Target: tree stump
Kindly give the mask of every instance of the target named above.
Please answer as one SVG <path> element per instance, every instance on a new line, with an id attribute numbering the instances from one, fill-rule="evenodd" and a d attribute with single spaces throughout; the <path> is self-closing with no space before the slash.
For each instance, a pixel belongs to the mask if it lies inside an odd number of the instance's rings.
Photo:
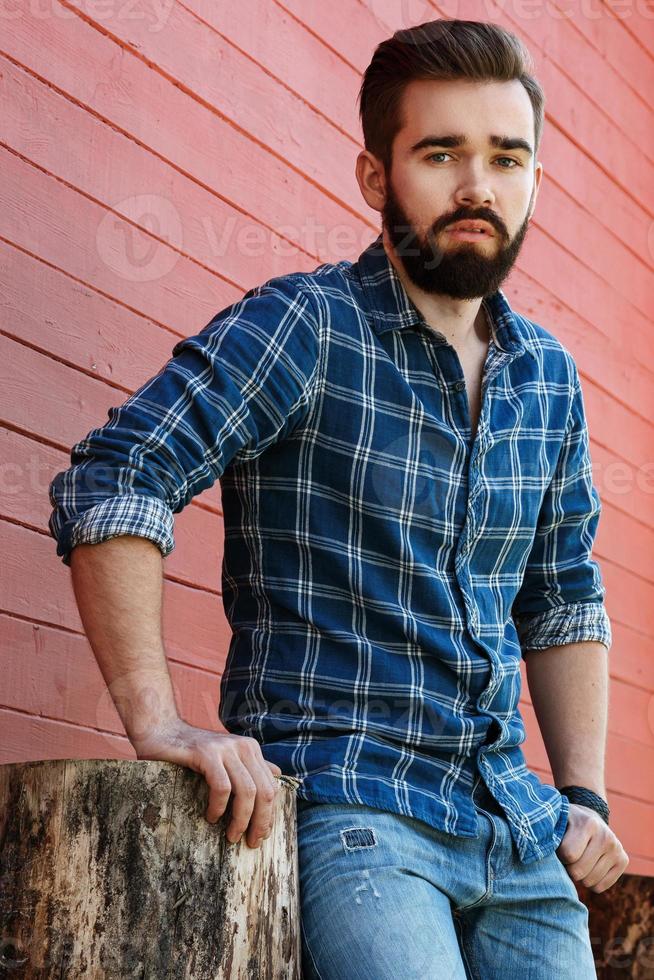
<path id="1" fill-rule="evenodd" d="M 624 874 L 607 892 L 597 893 L 578 882 L 577 887 L 580 899 L 589 908 L 589 930 L 593 949 L 598 980 L 652 980 L 654 976 L 654 877 Z"/>
<path id="2" fill-rule="evenodd" d="M 107 760 L 59 760 L 0 766 L 0 978 L 58 978 L 172 980 L 176 978 L 235 980 L 242 978 L 301 978 L 295 791 L 299 781 L 282 775 L 272 835 L 254 850 L 248 847 L 244 835 L 238 844 L 231 844 L 225 836 L 232 805 L 214 826 L 205 820 L 209 791 L 203 776 L 187 768 L 166 762 Z"/>

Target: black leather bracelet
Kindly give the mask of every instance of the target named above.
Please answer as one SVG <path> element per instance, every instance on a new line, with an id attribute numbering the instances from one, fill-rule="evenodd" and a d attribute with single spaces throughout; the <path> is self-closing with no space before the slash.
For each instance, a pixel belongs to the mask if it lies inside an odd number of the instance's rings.
<path id="1" fill-rule="evenodd" d="M 607 802 L 600 796 L 594 792 L 584 787 L 578 786 L 568 786 L 558 790 L 562 795 L 566 795 L 570 802 L 591 808 L 597 812 L 608 825 L 610 812 Z"/>

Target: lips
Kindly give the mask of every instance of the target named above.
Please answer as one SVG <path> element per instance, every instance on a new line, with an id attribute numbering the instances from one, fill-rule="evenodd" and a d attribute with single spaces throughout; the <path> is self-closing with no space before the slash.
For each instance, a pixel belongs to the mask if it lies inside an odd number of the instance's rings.
<path id="1" fill-rule="evenodd" d="M 454 230 L 475 232 L 479 229 L 487 235 L 492 237 L 495 233 L 493 228 L 487 221 L 467 219 L 465 220 L 459 221 L 447 226 L 446 230 Z"/>

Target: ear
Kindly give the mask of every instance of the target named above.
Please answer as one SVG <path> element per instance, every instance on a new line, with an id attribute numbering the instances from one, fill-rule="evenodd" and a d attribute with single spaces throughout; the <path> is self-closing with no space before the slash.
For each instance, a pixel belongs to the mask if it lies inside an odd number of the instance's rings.
<path id="1" fill-rule="evenodd" d="M 530 220 L 535 209 L 540 184 L 543 174 L 543 165 L 539 162 L 535 165 L 534 172 L 534 184 L 532 192 L 532 198 L 531 205 L 528 216 Z"/>
<path id="2" fill-rule="evenodd" d="M 386 197 L 386 182 L 383 164 L 370 151 L 364 150 L 358 154 L 355 167 L 356 178 L 362 195 L 367 204 L 376 211 L 382 212 Z"/>

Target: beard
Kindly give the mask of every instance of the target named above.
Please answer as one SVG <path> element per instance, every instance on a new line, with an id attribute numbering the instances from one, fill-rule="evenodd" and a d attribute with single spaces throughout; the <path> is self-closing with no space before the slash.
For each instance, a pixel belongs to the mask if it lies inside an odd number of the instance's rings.
<path id="1" fill-rule="evenodd" d="M 413 225 L 400 204 L 389 180 L 387 198 L 382 211 L 383 223 L 396 253 L 412 283 L 425 292 L 443 294 L 456 299 L 473 299 L 490 296 L 498 290 L 516 261 L 529 225 L 529 216 L 525 219 L 512 239 L 503 223 L 491 210 L 481 207 L 473 213 L 463 207 L 438 219 L 423 237 Z M 438 235 L 448 224 L 465 219 L 487 220 L 496 233 L 492 240 L 495 251 L 490 255 L 486 245 L 480 246 L 471 241 L 458 241 L 442 250 L 437 243 Z"/>

